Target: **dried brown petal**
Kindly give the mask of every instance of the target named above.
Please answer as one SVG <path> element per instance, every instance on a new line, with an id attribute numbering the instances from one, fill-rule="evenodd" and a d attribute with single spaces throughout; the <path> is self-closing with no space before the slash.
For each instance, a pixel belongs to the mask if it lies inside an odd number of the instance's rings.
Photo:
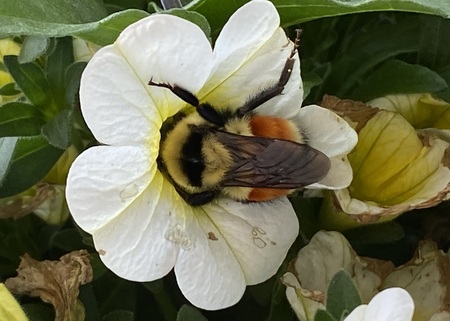
<path id="1" fill-rule="evenodd" d="M 77 299 L 79 292 L 79 286 L 87 283 L 91 281 L 93 276 L 92 268 L 90 264 L 88 251 L 82 250 L 69 253 L 61 257 L 59 261 L 36 261 L 27 254 L 21 257 L 21 262 L 18 269 L 18 276 L 6 280 L 5 284 L 10 291 L 16 294 L 25 294 L 34 297 L 40 297 L 44 302 L 51 303 L 55 309 L 55 321 L 80 321 L 84 320 L 84 307 Z"/>
<path id="2" fill-rule="evenodd" d="M 337 97 L 329 95 L 325 95 L 320 105 L 323 107 L 331 110 L 351 124 L 354 129 L 358 132 L 364 127 L 368 120 L 370 120 L 380 109 L 371 107 L 370 107 L 361 102 L 352 100 L 340 99 Z"/>

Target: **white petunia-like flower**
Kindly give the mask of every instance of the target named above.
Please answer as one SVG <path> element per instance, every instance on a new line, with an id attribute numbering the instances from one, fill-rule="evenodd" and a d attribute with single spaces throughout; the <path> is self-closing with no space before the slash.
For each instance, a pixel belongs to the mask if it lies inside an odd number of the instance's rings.
<path id="1" fill-rule="evenodd" d="M 122 278 L 137 281 L 150 281 L 163 277 L 174 268 L 179 287 L 189 301 L 199 307 L 212 310 L 232 306 L 242 297 L 246 286 L 263 282 L 276 272 L 297 235 L 299 226 L 295 212 L 286 197 L 269 202 L 245 203 L 226 198 L 218 198 L 203 206 L 191 207 L 182 199 L 168 179 L 160 172 L 157 162 L 163 123 L 170 117 L 187 108 L 186 103 L 167 89 L 148 86 L 149 80 L 177 85 L 193 93 L 202 101 L 207 101 L 213 105 L 238 108 L 252 95 L 277 81 L 294 46 L 280 27 L 279 15 L 270 1 L 252 1 L 238 10 L 223 28 L 213 51 L 205 34 L 195 25 L 180 18 L 164 14 L 151 16 L 131 25 L 123 31 L 114 44 L 100 49 L 90 61 L 82 76 L 80 94 L 82 112 L 88 126 L 102 146 L 93 147 L 82 153 L 74 162 L 69 173 L 66 192 L 69 208 L 78 225 L 93 236 L 94 245 L 106 266 Z M 300 109 L 302 95 L 299 60 L 297 55 L 292 74 L 283 93 L 257 108 L 256 113 L 289 118 L 300 123 L 310 145 L 324 152 L 332 161 L 331 171 L 316 187 L 340 188 L 350 182 L 352 173 L 345 156 L 356 144 L 356 134 L 343 120 L 331 112 L 316 106 Z"/>
<path id="2" fill-rule="evenodd" d="M 411 321 L 414 313 L 414 303 L 411 297 L 407 291 L 401 288 L 391 288 L 383 290 L 379 293 L 370 301 L 368 305 L 361 305 L 355 308 L 343 321 Z"/>

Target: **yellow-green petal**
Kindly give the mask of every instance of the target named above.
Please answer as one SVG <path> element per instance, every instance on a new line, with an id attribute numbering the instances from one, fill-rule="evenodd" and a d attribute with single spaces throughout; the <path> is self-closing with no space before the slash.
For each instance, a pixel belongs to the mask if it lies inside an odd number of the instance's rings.
<path id="1" fill-rule="evenodd" d="M 11 321 L 27 321 L 28 319 L 21 307 L 3 283 L 0 283 L 0 320 Z"/>
<path id="2" fill-rule="evenodd" d="M 407 95 L 390 95 L 372 100 L 368 103 L 372 106 L 400 113 L 414 128 L 427 128 L 450 129 L 450 105 L 449 103 L 434 97 L 430 94 L 411 94 Z"/>

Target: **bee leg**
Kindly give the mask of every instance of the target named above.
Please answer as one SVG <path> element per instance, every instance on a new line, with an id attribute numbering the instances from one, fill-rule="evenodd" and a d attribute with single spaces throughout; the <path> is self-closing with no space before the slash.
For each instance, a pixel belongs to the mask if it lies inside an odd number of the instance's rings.
<path id="1" fill-rule="evenodd" d="M 255 109 L 259 106 L 273 98 L 281 94 L 290 78 L 295 61 L 295 57 L 299 44 L 301 29 L 296 30 L 297 33 L 293 48 L 290 55 L 287 59 L 280 76 L 278 82 L 274 85 L 262 91 L 257 95 L 248 100 L 242 107 L 237 110 L 238 115 L 242 116 L 250 112 Z"/>
<path id="2" fill-rule="evenodd" d="M 157 83 L 152 81 L 152 78 L 147 85 L 159 87 L 167 88 L 184 101 L 193 106 L 195 106 L 199 114 L 207 121 L 220 127 L 224 126 L 225 122 L 223 118 L 210 104 L 204 103 L 199 103 L 198 99 L 195 95 L 188 91 L 176 85 L 172 85 L 165 83 Z"/>
<path id="3" fill-rule="evenodd" d="M 174 184 L 175 187 L 180 196 L 190 205 L 193 206 L 201 206 L 206 204 L 210 202 L 217 196 L 218 192 L 216 191 L 207 191 L 196 193 L 189 193 L 184 190 L 179 186 L 176 184 Z"/>
<path id="4" fill-rule="evenodd" d="M 217 192 L 213 191 L 206 191 L 200 193 L 190 194 L 185 198 L 183 197 L 184 199 L 189 205 L 194 206 L 199 206 L 204 205 L 210 202 L 217 196 Z"/>

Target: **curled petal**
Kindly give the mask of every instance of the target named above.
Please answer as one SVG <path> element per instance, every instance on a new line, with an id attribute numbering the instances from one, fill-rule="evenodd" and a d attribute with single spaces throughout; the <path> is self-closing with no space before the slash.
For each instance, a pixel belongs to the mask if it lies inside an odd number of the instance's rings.
<path id="1" fill-rule="evenodd" d="M 152 180 L 156 172 L 155 156 L 153 156 L 153 165 L 151 156 L 143 149 L 138 147 L 121 147 L 100 146 L 90 148 L 81 154 L 74 162 L 69 172 L 67 182 L 66 195 L 69 208 L 77 224 L 87 232 L 93 234 L 100 228 L 116 218 L 145 190 Z"/>
<path id="2" fill-rule="evenodd" d="M 311 146 L 323 152 L 330 158 L 337 156 L 345 155 L 352 151 L 358 141 L 358 136 L 354 130 L 350 127 L 346 121 L 333 112 L 325 108 L 314 105 L 302 107 L 299 113 L 297 122 L 298 122 L 302 131 L 306 137 L 307 143 Z"/>

